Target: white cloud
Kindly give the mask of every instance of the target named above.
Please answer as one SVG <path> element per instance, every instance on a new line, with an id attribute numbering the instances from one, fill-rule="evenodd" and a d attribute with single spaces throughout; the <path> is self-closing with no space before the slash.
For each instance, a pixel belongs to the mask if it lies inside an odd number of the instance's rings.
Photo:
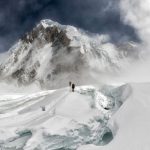
<path id="1" fill-rule="evenodd" d="M 143 43 L 144 47 L 149 49 L 150 45 L 149 43 L 150 35 L 150 0 L 121 0 L 120 5 L 122 16 L 123 21 L 127 24 L 131 25 L 137 29 L 137 32 Z"/>

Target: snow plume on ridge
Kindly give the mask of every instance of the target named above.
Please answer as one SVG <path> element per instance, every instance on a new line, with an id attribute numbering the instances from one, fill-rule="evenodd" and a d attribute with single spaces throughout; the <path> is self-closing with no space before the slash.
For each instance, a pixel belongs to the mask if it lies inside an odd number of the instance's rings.
<path id="1" fill-rule="evenodd" d="M 149 41 L 150 37 L 150 19 L 149 21 L 150 15 L 150 1 L 148 0 L 124 0 L 120 0 L 120 8 L 121 18 L 125 24 L 132 26 L 135 30 L 140 40 L 140 42 L 138 43 L 136 43 L 136 50 L 139 50 L 140 52 L 139 58 L 140 57 L 139 61 L 134 62 L 133 64 L 125 68 L 121 73 L 120 78 L 119 80 L 122 82 L 148 82 L 150 81 L 149 76 L 150 76 L 150 72 L 147 68 L 149 67 L 150 61 L 150 45 Z"/>
<path id="2" fill-rule="evenodd" d="M 139 36 L 142 41 L 142 45 L 143 44 L 145 49 L 149 49 L 150 45 L 149 43 L 150 33 L 150 19 L 149 21 L 150 15 L 150 1 L 148 0 L 130 0 L 122 0 L 120 4 L 122 16 L 122 18 L 126 24 L 128 24 L 136 28 Z"/>
<path id="3" fill-rule="evenodd" d="M 116 44 L 110 42 L 110 38 L 109 35 L 103 35 L 88 33 L 80 29 L 67 25 L 62 25 L 58 23 L 51 20 L 46 19 L 41 21 L 34 29 L 19 40 L 17 44 L 10 49 L 10 53 L 9 57 L 1 66 L 1 74 L 2 78 L 11 80 L 12 79 L 16 79 L 20 84 L 26 85 L 36 81 L 45 87 L 45 85 L 48 86 L 55 87 L 67 85 L 65 79 L 71 80 L 75 82 L 80 85 L 83 84 L 90 84 L 96 81 L 97 84 L 97 78 L 101 78 L 99 82 L 104 81 L 103 76 L 108 80 L 106 76 L 110 76 L 109 78 L 117 72 L 126 67 L 139 58 L 139 51 L 137 48 L 137 43 L 129 42 L 125 42 L 119 45 L 114 45 Z"/>

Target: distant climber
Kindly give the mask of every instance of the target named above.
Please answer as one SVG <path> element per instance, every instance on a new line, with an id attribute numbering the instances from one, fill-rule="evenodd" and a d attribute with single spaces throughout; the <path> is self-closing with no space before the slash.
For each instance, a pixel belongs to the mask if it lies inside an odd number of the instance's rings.
<path id="1" fill-rule="evenodd" d="M 74 82 L 72 85 L 72 92 L 74 92 L 75 86 Z"/>
<path id="2" fill-rule="evenodd" d="M 45 106 L 41 106 L 42 111 L 43 111 L 47 110 L 45 108 Z"/>
<path id="3" fill-rule="evenodd" d="M 69 85 L 71 88 L 72 83 L 70 80 Z"/>
<path id="4" fill-rule="evenodd" d="M 69 91 L 72 91 L 72 83 L 73 82 L 69 81 Z"/>

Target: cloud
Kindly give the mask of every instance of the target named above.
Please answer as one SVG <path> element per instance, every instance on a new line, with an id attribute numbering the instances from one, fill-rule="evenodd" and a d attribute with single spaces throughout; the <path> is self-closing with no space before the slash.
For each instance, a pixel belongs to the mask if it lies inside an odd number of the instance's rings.
<path id="1" fill-rule="evenodd" d="M 91 32 L 109 34 L 113 42 L 133 40 L 133 41 L 137 41 L 138 37 L 133 27 L 129 24 L 125 24 L 120 18 L 121 18 L 119 6 L 119 0 L 61 0 L 6 0 L 1 0 L 0 3 L 0 39 L 6 42 L 0 42 L 2 44 L 0 50 L 1 51 L 5 51 L 26 32 L 31 30 L 41 19 L 45 18 L 49 18 L 53 20 L 57 21 L 63 24 L 69 24 L 87 30 Z"/>
<path id="2" fill-rule="evenodd" d="M 123 19 L 125 24 L 128 24 L 134 27 L 137 31 L 137 33 L 139 37 L 142 41 L 142 42 L 143 49 L 147 49 L 150 50 L 150 45 L 149 41 L 150 37 L 150 1 L 148 0 L 130 0 L 122 0 L 120 4 L 122 19 L 122 21 Z"/>

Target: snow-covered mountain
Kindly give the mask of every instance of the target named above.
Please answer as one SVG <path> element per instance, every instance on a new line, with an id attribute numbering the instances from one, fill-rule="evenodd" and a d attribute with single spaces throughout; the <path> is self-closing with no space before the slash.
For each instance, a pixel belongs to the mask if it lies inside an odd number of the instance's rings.
<path id="1" fill-rule="evenodd" d="M 24 36 L 5 54 L 0 56 L 0 110 L 0 149 L 5 150 L 97 150 L 149 150 L 150 146 L 148 130 L 150 132 L 150 121 L 149 117 L 150 109 L 149 96 L 150 90 L 149 70 L 149 61 L 141 61 L 129 69 L 129 65 L 142 57 L 142 51 L 139 51 L 139 47 L 137 43 L 131 42 L 126 42 L 118 44 L 111 43 L 108 35 L 97 35 L 89 33 L 71 26 L 61 25 L 50 20 L 42 20 L 33 30 Z M 75 92 L 71 92 L 71 87 L 66 86 L 69 80 L 73 81 L 78 84 L 87 84 L 83 86 L 76 86 Z M 104 79 L 102 75 L 111 75 L 107 81 L 101 82 Z M 119 76 L 115 76 L 123 69 L 127 70 L 125 74 L 124 72 Z M 15 81 L 20 84 L 29 86 L 16 86 Z M 40 86 L 51 88 L 51 90 L 44 89 Z"/>
<path id="2" fill-rule="evenodd" d="M 7 59 L 1 64 L 0 71 L 1 75 L 1 79 L 6 79 L 10 81 L 13 79 L 17 80 L 21 84 L 29 84 L 36 81 L 45 87 L 58 87 L 63 86 L 67 84 L 69 80 L 73 80 L 78 84 L 90 82 L 93 79 L 91 73 L 96 72 L 105 73 L 116 72 L 120 69 L 126 66 L 139 57 L 139 51 L 136 44 L 132 42 L 128 43 L 124 43 L 117 46 L 109 42 L 109 37 L 106 35 L 97 35 L 89 33 L 71 26 L 66 25 L 62 25 L 56 22 L 49 20 L 42 20 L 32 31 L 26 34 L 9 50 L 9 55 Z"/>

